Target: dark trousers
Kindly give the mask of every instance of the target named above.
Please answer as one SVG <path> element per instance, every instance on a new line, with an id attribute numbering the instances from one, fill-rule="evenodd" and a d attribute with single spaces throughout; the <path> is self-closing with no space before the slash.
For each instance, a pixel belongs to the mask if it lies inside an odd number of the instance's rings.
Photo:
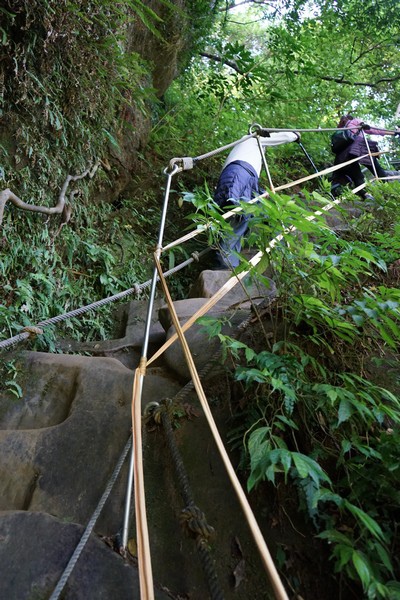
<path id="1" fill-rule="evenodd" d="M 333 195 L 336 196 L 340 195 L 342 186 L 352 183 L 357 187 L 365 182 L 365 178 L 361 170 L 360 164 L 358 162 L 348 165 L 334 172 L 332 179 L 331 190 Z M 379 162 L 376 157 L 373 157 L 374 166 L 378 177 L 386 177 L 393 173 L 384 169 Z M 375 175 L 374 169 L 371 163 L 364 165 Z M 365 197 L 366 191 L 363 189 L 358 192 L 358 196 Z M 350 156 L 349 159 L 354 158 Z"/>
<path id="2" fill-rule="evenodd" d="M 222 208 L 233 205 L 238 205 L 240 200 L 246 202 L 250 201 L 250 199 L 259 195 L 258 176 L 253 166 L 245 161 L 238 160 L 228 164 L 222 172 L 219 179 L 214 197 L 215 202 Z M 218 243 L 218 249 L 213 252 L 211 268 L 218 269 L 236 268 L 239 264 L 239 255 L 242 245 L 242 238 L 246 235 L 249 225 L 250 215 L 241 213 L 232 216 L 229 220 L 229 223 L 233 231 L 229 234 L 223 234 Z"/>
<path id="3" fill-rule="evenodd" d="M 242 240 L 249 228 L 248 224 L 249 220 L 249 215 L 238 214 L 228 220 L 233 230 L 232 234 L 222 238 L 221 237 L 218 249 L 213 252 L 212 261 L 212 268 L 216 270 L 231 268 L 236 268 L 240 263 L 238 255 L 240 253 L 242 246 Z"/>

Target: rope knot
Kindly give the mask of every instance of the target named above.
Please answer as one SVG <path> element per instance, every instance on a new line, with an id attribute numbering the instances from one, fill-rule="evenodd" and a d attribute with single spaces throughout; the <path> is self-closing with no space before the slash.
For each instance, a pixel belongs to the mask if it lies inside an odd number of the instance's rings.
<path id="1" fill-rule="evenodd" d="M 169 398 L 164 398 L 161 402 L 153 401 L 148 403 L 145 408 L 143 416 L 146 422 L 153 420 L 159 426 L 162 422 L 162 415 L 165 414 L 171 420 L 174 414 L 174 405 L 173 401 Z"/>
<path id="2" fill-rule="evenodd" d="M 200 258 L 199 256 L 199 252 L 195 251 L 191 254 L 191 256 L 195 262 L 199 262 Z"/>
<path id="3" fill-rule="evenodd" d="M 162 400 L 162 404 L 165 412 L 172 421 L 174 414 L 175 405 L 174 401 L 170 398 L 166 397 Z"/>
<path id="4" fill-rule="evenodd" d="M 133 287 L 134 293 L 137 296 L 139 296 L 141 292 L 141 285 L 137 283 L 134 283 Z"/>
<path id="5" fill-rule="evenodd" d="M 146 371 L 147 359 L 146 357 L 141 357 L 138 368 L 141 375 L 144 376 L 146 375 Z"/>
<path id="6" fill-rule="evenodd" d="M 33 338 L 37 336 L 37 335 L 41 335 L 43 334 L 43 330 L 41 328 L 34 326 L 27 326 L 23 328 L 22 331 L 29 333 L 30 338 Z"/>
<path id="7" fill-rule="evenodd" d="M 209 541 L 214 536 L 215 532 L 214 528 L 207 523 L 204 513 L 195 505 L 190 505 L 181 511 L 180 521 L 187 533 L 193 537 L 197 538 L 197 543 L 200 544 L 205 541 Z"/>
<path id="8" fill-rule="evenodd" d="M 161 423 L 161 414 L 164 408 L 159 402 L 153 401 L 154 402 L 149 402 L 146 406 L 144 410 L 143 417 L 146 423 L 152 420 L 158 425 L 162 424 Z"/>

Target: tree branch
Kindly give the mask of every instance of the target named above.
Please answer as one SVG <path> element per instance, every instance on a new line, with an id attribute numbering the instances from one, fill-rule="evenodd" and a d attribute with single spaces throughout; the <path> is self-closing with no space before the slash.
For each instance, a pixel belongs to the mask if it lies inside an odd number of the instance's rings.
<path id="1" fill-rule="evenodd" d="M 2 224 L 5 206 L 8 201 L 15 205 L 16 207 L 26 211 L 42 213 L 47 215 L 62 214 L 65 207 L 66 197 L 66 193 L 70 183 L 82 179 L 88 175 L 92 179 L 100 165 L 99 160 L 90 170 L 89 168 L 79 175 L 68 175 L 61 189 L 56 206 L 51 207 L 41 206 L 28 204 L 22 200 L 9 189 L 8 188 L 0 192 L 0 225 Z"/>
<path id="2" fill-rule="evenodd" d="M 228 12 L 228 11 L 243 5 L 250 4 L 254 4 L 262 6 L 267 6 L 271 7 L 272 6 L 276 8 L 274 2 L 272 2 L 268 0 L 242 0 L 239 2 L 235 2 L 234 0 L 230 2 L 226 2 L 225 7 L 219 8 L 218 11 L 221 12 Z"/>
<path id="3" fill-rule="evenodd" d="M 357 62 L 363 58 L 368 54 L 372 53 L 372 52 L 377 50 L 381 50 L 386 47 L 388 48 L 392 45 L 390 41 L 391 40 L 383 40 L 371 46 L 370 46 L 363 50 L 359 52 L 357 56 L 354 59 L 351 55 L 350 64 L 353 65 Z M 354 41 L 354 46 L 353 44 L 354 54 L 355 52 L 355 39 Z"/>
<path id="4" fill-rule="evenodd" d="M 244 71 L 239 68 L 236 62 L 224 59 L 223 57 L 209 53 L 205 52 L 200 52 L 199 54 L 204 57 L 220 63 L 228 66 L 235 70 L 238 73 L 242 75 L 245 74 Z"/>
<path id="5" fill-rule="evenodd" d="M 337 77 L 331 76 L 326 76 L 319 74 L 315 74 L 316 78 L 326 81 L 329 81 L 344 85 L 350 85 L 354 86 L 376 88 L 382 83 L 393 83 L 400 80 L 400 74 L 392 77 L 383 77 L 374 81 L 354 81 L 344 78 L 344 76 Z M 204 57 L 228 66 L 241 75 L 247 75 L 247 70 L 246 72 L 239 68 L 235 61 L 227 60 L 220 56 L 206 52 L 200 52 L 199 54 Z M 296 75 L 300 75 L 300 71 L 292 71 Z M 284 72 L 281 71 L 276 74 L 281 74 Z"/>
<path id="6" fill-rule="evenodd" d="M 377 81 L 371 82 L 353 81 L 344 79 L 343 77 L 337 77 L 317 75 L 322 80 L 335 82 L 340 84 L 367 87 L 376 88 L 379 84 L 384 83 L 392 83 L 396 81 L 400 80 L 400 74 L 392 77 L 385 77 L 375 80 Z"/>
<path id="7" fill-rule="evenodd" d="M 365 87 L 376 88 L 382 83 L 393 83 L 400 80 L 400 74 L 392 77 L 384 77 L 380 78 L 375 81 L 354 81 L 344 78 L 344 76 L 334 77 L 336 76 L 326 76 L 321 74 L 315 73 L 312 77 L 325 81 L 329 81 L 344 85 L 356 86 Z M 292 70 L 293 75 L 300 75 L 305 74 L 301 72 Z M 275 75 L 281 75 L 285 73 L 284 71 L 278 71 Z"/>

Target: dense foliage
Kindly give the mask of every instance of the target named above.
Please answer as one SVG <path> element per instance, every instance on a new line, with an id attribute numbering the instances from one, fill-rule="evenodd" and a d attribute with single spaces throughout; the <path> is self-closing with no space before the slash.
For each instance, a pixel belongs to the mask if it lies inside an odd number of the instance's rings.
<path id="1" fill-rule="evenodd" d="M 165 96 L 166 106 L 153 134 L 162 139 L 166 131 L 174 131 L 172 154 L 189 150 L 194 155 L 206 145 L 214 147 L 238 138 L 246 132 L 249 123 L 258 122 L 267 127 L 314 128 L 334 127 L 343 113 L 353 110 L 367 120 L 394 125 L 396 109 L 399 101 L 399 16 L 396 2 L 377 3 L 373 0 L 366 2 L 306 2 L 289 0 L 285 2 L 255 3 L 250 10 L 221 12 L 221 23 L 211 31 L 201 55 L 193 58 L 191 65 Z M 317 161 L 330 161 L 328 136 L 304 133 L 303 140 Z"/>
<path id="2" fill-rule="evenodd" d="M 128 178 L 126 172 L 133 166 L 131 146 L 138 148 L 146 131 L 149 116 L 158 103 L 156 90 L 152 84 L 154 65 L 131 48 L 151 47 L 151 43 L 175 50 L 169 36 L 168 19 L 186 26 L 178 43 L 187 52 L 211 21 L 203 0 L 192 0 L 185 8 L 165 0 L 155 3 L 157 12 L 139 0 L 128 0 L 117 3 L 108 0 L 68 1 L 8 1 L 0 10 L 2 18 L 0 31 L 5 52 L 0 66 L 1 100 L 0 178 L 3 188 L 8 188 L 28 204 L 54 206 L 67 176 L 80 174 L 99 161 L 101 165 L 92 181 L 86 177 L 68 188 L 65 202 L 73 214 L 68 226 L 63 229 L 58 218 L 19 212 L 10 202 L 6 205 L 1 237 L 1 262 L 0 329 L 3 335 L 12 335 L 23 326 L 72 309 L 130 287 L 146 278 L 151 264 L 148 231 L 155 232 L 158 222 L 156 191 L 149 190 L 137 197 L 125 192 L 119 178 Z M 83 327 L 73 327 L 67 323 L 74 337 L 99 336 L 111 330 L 106 310 L 105 315 L 88 319 Z"/>
<path id="3" fill-rule="evenodd" d="M 21 197 L 28 193 L 38 203 L 43 200 L 54 201 L 52 195 L 58 190 L 67 174 L 82 171 L 98 158 L 102 158 L 108 141 L 113 141 L 118 119 L 125 105 L 132 102 L 142 107 L 151 90 L 145 89 L 146 72 L 144 63 L 136 53 L 129 52 L 124 34 L 135 14 L 127 2 L 124 6 L 110 2 L 49 2 L 9 2 L 2 10 L 4 22 L 2 30 L 3 42 L 8 55 L 3 67 L 4 92 L 2 116 L 14 135 L 12 139 L 3 135 L 4 179 L 8 186 L 17 190 Z"/>
<path id="4" fill-rule="evenodd" d="M 270 273 L 278 288 L 278 298 L 263 315 L 257 328 L 243 341 L 221 334 L 221 323 L 203 317 L 203 323 L 210 334 L 218 336 L 235 364 L 234 378 L 242 387 L 239 404 L 233 417 L 231 439 L 234 446 L 242 449 L 242 466 L 249 471 L 248 490 L 252 490 L 263 481 L 295 489 L 301 510 L 305 512 L 316 535 L 331 544 L 335 570 L 361 582 L 366 598 L 397 598 L 400 592 L 397 529 L 399 490 L 399 434 L 400 416 L 398 354 L 400 335 L 400 294 L 397 256 L 400 240 L 398 199 L 400 184 L 374 186 L 377 202 L 373 212 L 364 212 L 349 222 L 347 236 L 339 237 L 325 227 L 324 220 L 309 220 L 313 213 L 310 207 L 328 202 L 316 191 L 304 199 L 281 195 L 272 195 L 251 208 L 253 215 L 249 245 L 262 249 L 274 235 L 283 231 L 283 240 L 273 248 L 258 270 L 263 271 L 269 266 Z M 219 224 L 218 215 L 213 219 L 213 208 L 206 218 Z"/>

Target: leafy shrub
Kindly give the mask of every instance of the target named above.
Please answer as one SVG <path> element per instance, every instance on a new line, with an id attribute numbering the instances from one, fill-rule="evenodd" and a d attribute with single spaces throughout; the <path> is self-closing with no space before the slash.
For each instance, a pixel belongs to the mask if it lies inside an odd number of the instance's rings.
<path id="1" fill-rule="evenodd" d="M 399 594 L 399 552 L 396 530 L 400 468 L 399 442 L 400 414 L 399 385 L 386 378 L 387 389 L 374 382 L 373 357 L 379 357 L 379 369 L 387 369 L 397 354 L 400 341 L 400 292 L 387 278 L 388 261 L 397 255 L 391 250 L 399 244 L 398 205 L 393 202 L 399 186 L 379 186 L 378 210 L 371 217 L 375 227 L 369 227 L 369 213 L 362 214 L 344 238 L 339 237 L 326 227 L 322 219 L 311 220 L 312 208 L 326 202 L 318 193 L 306 195 L 305 201 L 295 197 L 273 195 L 254 206 L 243 205 L 244 210 L 253 214 L 248 244 L 264 249 L 275 234 L 283 233 L 282 240 L 266 255 L 279 296 L 267 315 L 274 339 L 264 338 L 261 323 L 253 345 L 223 335 L 213 322 L 203 321 L 211 334 L 218 335 L 225 349 L 236 363 L 234 378 L 244 386 L 240 424 L 232 432 L 232 442 L 243 450 L 242 465 L 249 469 L 248 490 L 253 490 L 262 480 L 295 486 L 302 508 L 314 526 L 317 535 L 330 543 L 336 571 L 360 583 L 367 598 L 397 598 Z M 261 272 L 267 267 L 263 258 Z M 351 230 L 358 233 L 351 239 Z M 249 265 L 243 259 L 243 269 Z"/>
<path id="2" fill-rule="evenodd" d="M 114 213 L 110 205 L 77 207 L 69 224 L 54 238 L 58 224 L 45 222 L 41 215 L 21 214 L 13 210 L 8 213 L 3 224 L 1 274 L 3 286 L 0 298 L 0 330 L 2 339 L 16 334 L 21 328 L 77 308 L 122 291 L 144 281 L 150 276 L 152 251 L 149 240 L 136 221 L 133 201 L 126 201 L 125 205 L 131 208 L 131 220 L 124 214 Z M 110 306 L 88 314 L 78 319 L 68 320 L 55 329 L 46 327 L 44 336 L 35 341 L 38 347 L 54 349 L 54 335 L 62 335 L 77 339 L 94 339 L 111 334 Z M 154 214 L 153 229 L 158 224 Z"/>

